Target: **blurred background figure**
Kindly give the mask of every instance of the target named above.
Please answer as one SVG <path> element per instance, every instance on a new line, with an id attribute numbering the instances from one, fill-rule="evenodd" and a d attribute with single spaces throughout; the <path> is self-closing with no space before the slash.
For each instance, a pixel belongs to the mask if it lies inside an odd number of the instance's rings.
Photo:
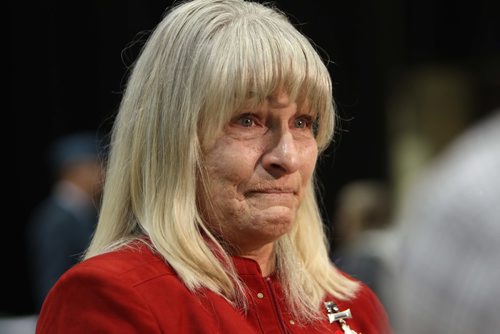
<path id="1" fill-rule="evenodd" d="M 4 316 L 0 316 L 0 334 L 35 334 L 36 330 L 36 323 L 39 315 L 33 314 L 25 315 L 10 316 L 6 317 Z"/>
<path id="2" fill-rule="evenodd" d="M 96 132 L 82 132 L 68 135 L 56 140 L 51 146 L 48 152 L 48 160 L 54 179 L 53 188 L 49 196 L 38 205 L 33 214 L 26 230 L 28 263 L 35 311 L 38 312 L 46 294 L 61 274 L 79 261 L 80 257 L 87 247 L 96 224 L 104 170 L 102 164 L 103 144 Z"/>
<path id="3" fill-rule="evenodd" d="M 404 198 L 397 220 L 399 237 L 397 247 L 390 258 L 397 274 L 394 280 L 387 280 L 387 289 L 391 291 L 391 310 L 395 312 L 394 324 L 397 332 L 406 334 L 421 333 L 459 334 L 464 333 L 498 333 L 500 329 L 500 264 L 499 260 L 500 248 L 500 108 L 476 122 L 428 165 L 415 181 Z"/>
<path id="4" fill-rule="evenodd" d="M 390 189 L 385 181 L 374 179 L 362 179 L 350 182 L 340 189 L 336 205 L 332 214 L 334 223 L 333 238 L 335 242 L 335 250 L 332 255 L 334 262 L 347 273 L 369 285 L 379 297 L 381 302 L 385 304 L 385 300 L 380 287 L 381 283 L 389 273 L 384 262 L 386 257 L 384 253 L 391 249 L 386 247 L 388 237 L 386 230 L 392 221 L 392 198 Z"/>

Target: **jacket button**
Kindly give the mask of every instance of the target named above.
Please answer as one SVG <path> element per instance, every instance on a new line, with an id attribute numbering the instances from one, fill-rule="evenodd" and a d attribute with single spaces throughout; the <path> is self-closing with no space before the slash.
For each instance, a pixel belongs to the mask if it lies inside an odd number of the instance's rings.
<path id="1" fill-rule="evenodd" d="M 260 299 L 264 298 L 264 294 L 259 292 L 258 294 L 257 292 L 257 297 Z"/>

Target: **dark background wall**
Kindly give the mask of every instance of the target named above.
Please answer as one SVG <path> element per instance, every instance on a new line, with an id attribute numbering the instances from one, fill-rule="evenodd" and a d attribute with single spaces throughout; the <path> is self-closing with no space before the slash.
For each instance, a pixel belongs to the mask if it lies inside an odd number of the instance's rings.
<path id="1" fill-rule="evenodd" d="M 146 38 L 147 34 L 161 18 L 165 8 L 172 2 L 155 0 L 142 1 L 94 0 L 82 2 L 47 0 L 35 3 L 18 2 L 11 12 L 10 79 L 10 113 L 15 115 L 13 204 L 6 210 L 12 218 L 4 219 L 5 227 L 3 261 L 5 283 L 1 287 L 0 312 L 12 314 L 30 313 L 32 309 L 27 283 L 24 248 L 22 237 L 26 223 L 33 208 L 50 190 L 50 179 L 44 158 L 47 145 L 58 136 L 78 130 L 92 130 L 109 131 L 121 97 L 129 66 L 139 51 L 140 43 L 131 43 Z M 329 57 L 340 122 L 336 139 L 319 164 L 319 175 L 323 185 L 321 192 L 324 201 L 325 219 L 330 220 L 329 212 L 337 192 L 344 184 L 359 178 L 389 179 L 386 98 L 391 87 L 401 73 L 425 63 L 453 63 L 475 73 L 484 71 L 484 64 L 499 56 L 500 40 L 497 0 L 460 1 L 440 0 L 332 1 L 284 0 L 274 2 L 292 17 L 292 21 L 318 44 Z M 488 111 L 491 93 L 477 104 L 476 117 Z M 5 132 L 12 125 L 4 122 Z"/>

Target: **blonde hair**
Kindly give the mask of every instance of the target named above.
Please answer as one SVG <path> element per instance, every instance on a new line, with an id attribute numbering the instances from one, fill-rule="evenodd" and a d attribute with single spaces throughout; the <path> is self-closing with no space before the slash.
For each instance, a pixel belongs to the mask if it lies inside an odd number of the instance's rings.
<path id="1" fill-rule="evenodd" d="M 86 258 L 123 247 L 146 235 L 150 238 L 152 247 L 172 266 L 186 286 L 193 291 L 206 288 L 218 293 L 236 306 L 245 309 L 244 287 L 238 278 L 229 253 L 216 239 L 201 218 L 197 205 L 197 199 L 206 178 L 202 164 L 202 145 L 212 140 L 235 111 L 251 99 L 258 104 L 280 87 L 293 99 L 305 99 L 308 107 L 317 114 L 316 137 L 319 150 L 326 149 L 332 137 L 335 117 L 329 73 L 320 56 L 311 43 L 276 8 L 242 0 L 193 0 L 173 7 L 148 39 L 133 69 L 114 125 L 99 223 Z M 329 262 L 327 242 L 315 195 L 313 179 L 299 209 L 292 230 L 276 242 L 277 273 L 284 288 L 290 310 L 299 319 L 310 321 L 319 317 L 321 299 L 328 293 L 339 299 L 351 298 L 358 287 L 357 283 L 345 277 Z"/>

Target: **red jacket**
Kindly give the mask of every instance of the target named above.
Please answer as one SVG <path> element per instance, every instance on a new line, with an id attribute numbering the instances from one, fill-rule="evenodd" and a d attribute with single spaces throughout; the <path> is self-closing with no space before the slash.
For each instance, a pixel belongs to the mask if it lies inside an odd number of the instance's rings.
<path id="1" fill-rule="evenodd" d="M 262 277 L 258 264 L 252 260 L 234 256 L 234 262 L 241 278 L 249 287 L 249 312 L 245 315 L 237 310 L 221 297 L 206 289 L 195 295 L 185 287 L 171 267 L 143 245 L 133 249 L 125 249 L 97 256 L 78 264 L 64 274 L 52 289 L 43 305 L 38 321 L 36 334 L 45 334 L 134 333 L 197 333 L 247 334 L 264 333 L 268 334 L 333 333 L 338 334 L 342 333 L 338 322 L 330 324 L 327 319 L 326 308 L 324 320 L 304 327 L 292 318 L 284 305 L 280 285 L 275 279 Z M 374 293 L 366 286 L 362 284 L 362 289 L 353 301 L 336 301 L 341 311 L 350 308 L 353 318 L 347 320 L 348 325 L 359 334 L 382 334 L 391 333 L 386 313 Z M 324 300 L 335 300 L 329 297 Z"/>

